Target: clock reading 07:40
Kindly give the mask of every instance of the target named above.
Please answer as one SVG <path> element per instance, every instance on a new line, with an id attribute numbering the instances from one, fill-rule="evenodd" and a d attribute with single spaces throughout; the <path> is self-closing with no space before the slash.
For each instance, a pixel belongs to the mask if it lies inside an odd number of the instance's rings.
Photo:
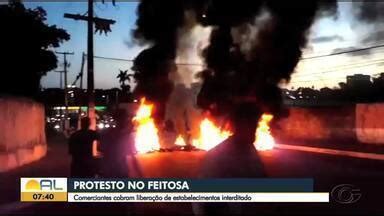
<path id="1" fill-rule="evenodd" d="M 50 193 L 43 194 L 41 193 L 36 193 L 32 195 L 32 198 L 35 200 L 54 200 L 54 194 Z"/>

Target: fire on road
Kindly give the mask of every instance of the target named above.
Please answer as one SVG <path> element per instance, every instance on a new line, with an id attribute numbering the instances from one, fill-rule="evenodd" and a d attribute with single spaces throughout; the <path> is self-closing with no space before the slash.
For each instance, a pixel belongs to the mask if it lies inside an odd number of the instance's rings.
<path id="1" fill-rule="evenodd" d="M 138 153 L 145 153 L 155 151 L 160 149 L 160 139 L 158 131 L 159 131 L 152 116 L 153 109 L 155 108 L 153 104 L 144 98 L 140 99 L 140 105 L 133 120 L 136 128 L 135 146 Z M 230 129 L 217 126 L 213 120 L 207 117 L 200 122 L 200 132 L 199 137 L 192 138 L 189 144 L 193 145 L 195 148 L 208 151 L 216 146 L 225 140 L 233 134 Z M 255 132 L 255 139 L 254 144 L 257 150 L 262 151 L 274 149 L 275 142 L 270 129 L 270 124 L 273 119 L 273 114 L 263 114 L 258 123 L 255 122 L 258 126 Z M 186 146 L 189 141 L 184 140 L 182 135 L 179 134 L 174 144 L 178 146 Z"/>

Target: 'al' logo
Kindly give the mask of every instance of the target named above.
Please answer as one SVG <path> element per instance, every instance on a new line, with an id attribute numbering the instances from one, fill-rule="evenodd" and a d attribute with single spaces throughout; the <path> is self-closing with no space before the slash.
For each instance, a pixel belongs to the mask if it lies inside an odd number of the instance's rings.
<path id="1" fill-rule="evenodd" d="M 27 190 L 33 190 L 44 191 L 59 190 L 63 190 L 63 188 L 57 186 L 56 180 L 55 179 L 51 180 L 47 179 L 41 179 L 40 181 L 34 180 L 36 179 L 31 179 L 26 183 L 25 188 Z"/>

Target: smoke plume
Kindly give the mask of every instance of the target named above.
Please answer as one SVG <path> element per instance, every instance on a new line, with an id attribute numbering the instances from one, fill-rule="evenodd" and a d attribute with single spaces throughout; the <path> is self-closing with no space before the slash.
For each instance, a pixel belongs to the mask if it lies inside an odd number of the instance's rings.
<path id="1" fill-rule="evenodd" d="M 382 30 L 384 27 L 384 2 L 378 1 L 361 1 L 359 2 L 352 2 L 355 14 L 357 16 L 357 20 L 362 23 L 371 25 L 373 27 L 373 31 L 371 32 L 364 38 L 362 40 L 363 43 L 382 42 L 383 42 L 384 38 L 384 31 Z"/>
<path id="2" fill-rule="evenodd" d="M 331 15 L 336 11 L 336 1 L 304 1 L 300 2 L 260 1 L 255 3 L 245 2 L 234 9 L 232 5 L 222 5 L 221 1 L 211 1 L 210 8 L 208 7 L 205 21 L 207 25 L 217 25 L 211 36 L 210 46 L 204 52 L 207 69 L 201 73 L 204 83 L 200 93 L 198 103 L 202 107 L 220 115 L 232 112 L 238 102 L 250 100 L 255 102 L 256 109 L 278 115 L 282 114 L 282 106 L 281 91 L 277 84 L 283 81 L 289 81 L 292 74 L 302 54 L 302 49 L 306 46 L 308 31 L 316 16 Z M 235 31 L 235 37 L 232 36 Z"/>
<path id="3" fill-rule="evenodd" d="M 135 42 L 139 44 L 150 44 L 149 48 L 142 51 L 135 59 L 132 68 L 135 73 L 135 78 L 137 82 L 137 86 L 134 91 L 135 96 L 144 96 L 156 104 L 155 117 L 158 120 L 163 120 L 165 112 L 165 106 L 173 87 L 173 83 L 170 79 L 170 75 L 174 74 L 178 71 L 175 63 L 178 41 L 179 31 L 185 24 L 185 11 L 189 10 L 193 11 L 202 6 L 202 1 L 184 0 L 142 0 L 139 5 L 137 10 L 138 18 L 136 22 L 136 28 L 132 32 Z"/>
<path id="4" fill-rule="evenodd" d="M 269 112 L 279 115 L 282 106 L 281 91 L 278 86 L 280 82 L 289 80 L 302 54 L 302 50 L 306 45 L 308 31 L 316 17 L 336 13 L 336 1 L 293 1 L 285 2 L 274 0 L 268 0 L 252 1 L 240 0 L 233 2 L 218 0 L 161 0 L 141 0 L 138 10 L 137 28 L 132 32 L 138 43 L 152 44 L 149 48 L 140 53 L 134 62 L 135 77 L 138 82 L 135 92 L 139 95 L 144 95 L 157 104 L 159 119 L 163 115 L 162 111 L 174 86 L 168 75 L 178 72 L 175 60 L 182 49 L 179 40 L 185 36 L 196 22 L 204 26 L 211 26 L 212 30 L 208 46 L 202 52 L 206 69 L 201 72 L 199 76 L 203 83 L 198 98 L 198 105 L 202 108 L 218 115 L 232 112 L 240 101 L 252 101 L 256 103 L 256 108 L 264 112 Z M 192 24 L 186 21 L 186 14 L 192 14 L 195 20 Z"/>

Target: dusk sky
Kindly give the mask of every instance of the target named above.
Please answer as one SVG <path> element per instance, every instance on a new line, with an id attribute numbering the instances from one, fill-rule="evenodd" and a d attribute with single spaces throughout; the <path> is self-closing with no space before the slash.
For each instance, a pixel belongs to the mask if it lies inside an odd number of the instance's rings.
<path id="1" fill-rule="evenodd" d="M 321 88 L 325 86 L 331 87 L 337 87 L 339 82 L 345 81 L 345 76 L 357 73 L 376 75 L 383 71 L 384 63 L 383 53 L 384 48 L 371 49 L 368 56 L 366 52 L 361 52 L 312 59 L 302 60 L 299 64 L 288 87 L 312 87 Z M 311 29 L 309 47 L 305 50 L 304 57 L 323 55 L 329 54 L 338 50 L 347 50 L 384 44 L 384 41 L 362 41 L 373 32 L 378 31 L 377 26 L 362 24 L 353 17 L 354 9 L 351 2 L 340 2 L 338 18 L 330 17 L 317 20 Z M 114 7 L 110 2 L 105 4 L 95 3 L 95 14 L 99 17 L 117 20 L 116 24 L 112 26 L 112 32 L 108 36 L 95 34 L 95 55 L 115 58 L 132 59 L 144 48 L 131 44 L 131 30 L 135 27 L 137 2 L 118 2 Z M 82 52 L 86 52 L 87 43 L 86 22 L 63 18 L 64 13 L 86 14 L 87 4 L 83 2 L 25 2 L 26 6 L 32 8 L 42 6 L 47 12 L 47 23 L 66 29 L 71 36 L 71 40 L 63 44 L 57 51 L 64 51 L 75 52 L 75 55 L 67 57 L 71 64 L 69 71 L 69 83 L 73 82 L 80 69 Z M 95 88 L 110 88 L 120 86 L 116 77 L 119 69 L 128 69 L 132 66 L 131 62 L 95 59 Z M 42 86 L 46 88 L 53 87 L 59 87 L 59 74 L 51 72 L 42 79 Z M 58 60 L 63 61 L 60 55 Z M 195 62 L 186 62 L 182 63 L 197 63 Z M 60 66 L 57 70 L 61 70 Z"/>

